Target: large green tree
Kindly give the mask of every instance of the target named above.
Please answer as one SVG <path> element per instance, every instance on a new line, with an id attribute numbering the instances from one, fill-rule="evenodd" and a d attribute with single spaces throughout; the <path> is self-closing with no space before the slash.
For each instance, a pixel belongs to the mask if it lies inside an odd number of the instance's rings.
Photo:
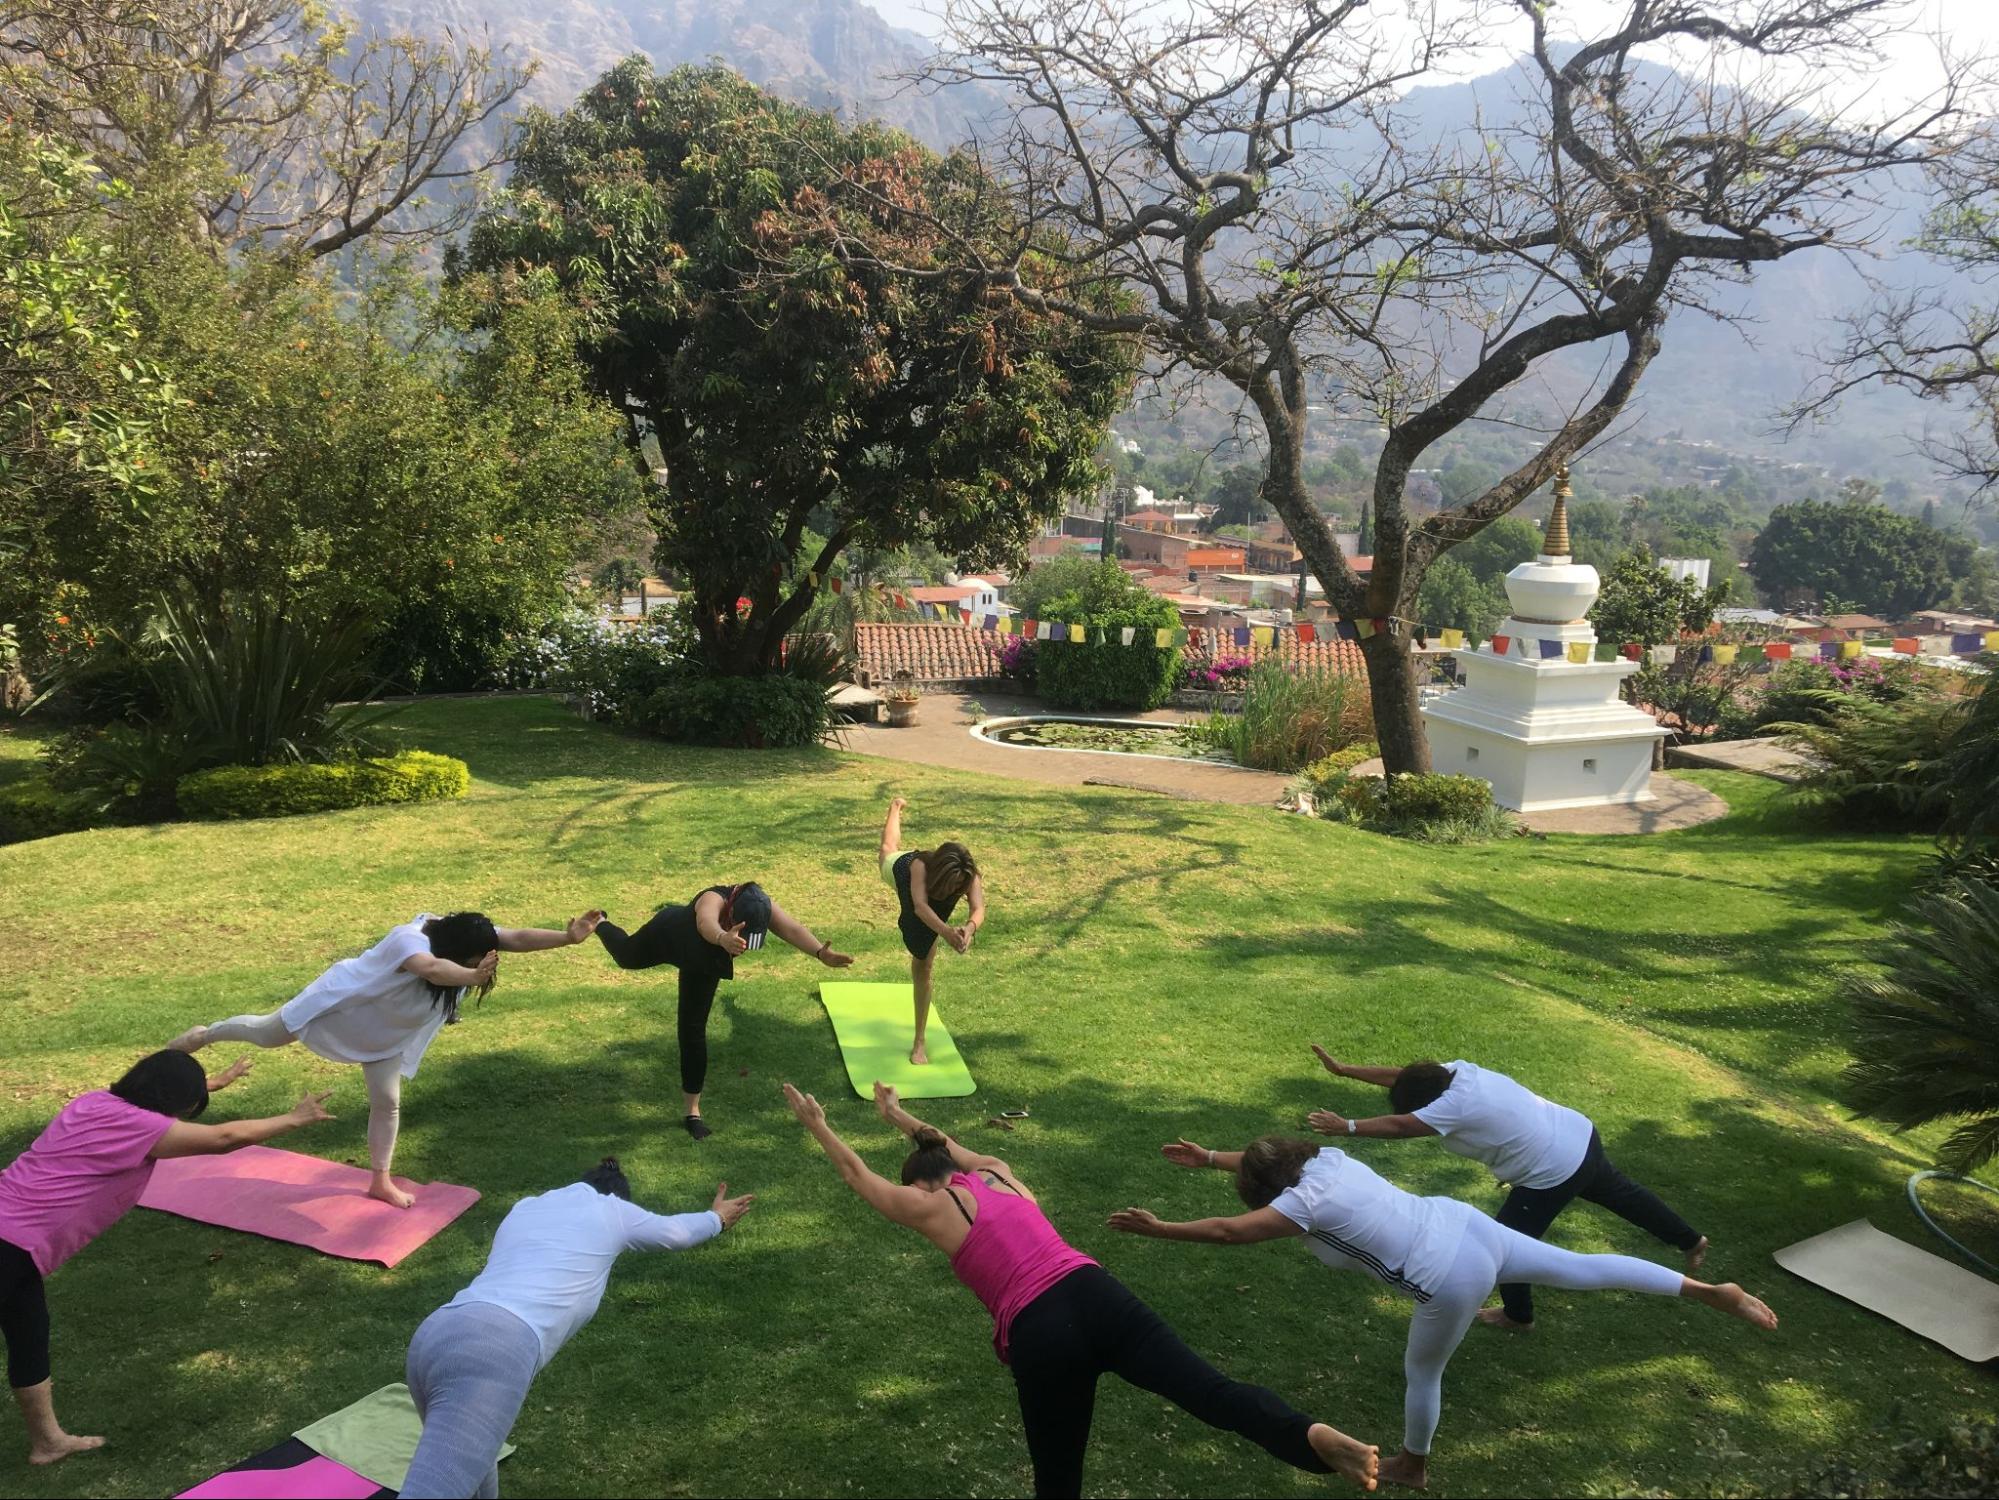
<path id="1" fill-rule="evenodd" d="M 1748 565 L 1760 589 L 1776 604 L 1788 606 L 1817 604 L 1832 596 L 1893 620 L 1950 598 L 1958 580 L 1970 574 L 1975 547 L 1966 538 L 1937 530 L 1877 504 L 1806 501 L 1776 508 L 1751 547 Z"/>
<path id="2" fill-rule="evenodd" d="M 1603 579 L 1599 596 L 1589 615 L 1599 639 L 1614 644 L 1637 643 L 1648 646 L 1676 640 L 1683 634 L 1705 631 L 1729 592 L 1725 582 L 1704 587 L 1694 578 L 1668 574 L 1642 545 L 1620 556 Z"/>
<path id="3" fill-rule="evenodd" d="M 1062 247 L 1020 227 L 970 159 L 935 157 L 901 134 L 781 103 L 724 69 L 683 68 L 662 76 L 640 57 L 618 65 L 563 115 L 528 114 L 510 188 L 473 227 L 469 264 L 519 282 L 563 288 L 586 317 L 579 350 L 597 388 L 626 418 L 632 448 L 656 478 L 657 563 L 690 584 L 703 651 L 712 670 L 739 675 L 766 671 L 811 601 L 810 572 L 827 573 L 849 545 L 882 551 L 925 542 L 971 566 L 1016 563 L 1038 524 L 1098 482 L 1093 455 L 1132 385 L 1131 345 L 1032 308 L 950 268 L 946 244 L 926 226 L 944 217 L 1022 252 L 1026 278 Z M 889 234 L 908 276 L 843 264 L 835 250 L 843 234 Z M 857 180 L 902 209 L 861 225 L 841 184 Z M 807 557 L 808 530 L 824 538 Z"/>

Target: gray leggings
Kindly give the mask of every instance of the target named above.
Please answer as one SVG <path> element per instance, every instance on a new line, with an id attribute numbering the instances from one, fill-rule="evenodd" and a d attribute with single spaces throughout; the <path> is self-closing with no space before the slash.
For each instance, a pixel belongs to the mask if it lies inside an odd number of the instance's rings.
<path id="1" fill-rule="evenodd" d="M 437 1309 L 422 1323 L 410 1343 L 406 1363 L 407 1381 L 424 1429 L 399 1495 L 411 1500 L 498 1500 L 498 1458 L 540 1364 L 540 1340 L 522 1319 L 495 1305 L 474 1303 Z"/>

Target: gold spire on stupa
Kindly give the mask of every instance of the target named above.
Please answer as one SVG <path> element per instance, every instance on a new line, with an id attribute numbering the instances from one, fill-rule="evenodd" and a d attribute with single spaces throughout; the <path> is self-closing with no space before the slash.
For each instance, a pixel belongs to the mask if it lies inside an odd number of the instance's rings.
<path id="1" fill-rule="evenodd" d="M 1557 468 L 1555 479 L 1554 502 L 1543 538 L 1542 555 L 1553 558 L 1568 558 L 1571 554 L 1571 543 L 1568 524 L 1567 507 L 1571 493 L 1568 465 L 1564 463 Z"/>

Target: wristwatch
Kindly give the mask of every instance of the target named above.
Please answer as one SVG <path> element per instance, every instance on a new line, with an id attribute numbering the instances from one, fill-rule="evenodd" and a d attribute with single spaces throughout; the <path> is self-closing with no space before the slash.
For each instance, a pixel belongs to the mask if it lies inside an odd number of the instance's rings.
<path id="1" fill-rule="evenodd" d="M 1347 1133 L 1352 1136 L 1357 1134 L 1357 1120 L 1350 1117 L 1347 1121 Z"/>

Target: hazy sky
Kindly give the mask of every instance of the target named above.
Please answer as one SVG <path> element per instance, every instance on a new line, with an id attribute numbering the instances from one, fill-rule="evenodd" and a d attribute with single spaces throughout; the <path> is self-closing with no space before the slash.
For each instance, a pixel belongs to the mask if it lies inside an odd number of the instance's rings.
<path id="1" fill-rule="evenodd" d="M 1942 30 L 1955 50 L 1999 54 L 1999 0 L 1907 0 L 1906 9 L 1913 26 L 1925 35 L 1906 37 L 1896 45 L 1889 65 L 1881 71 L 1825 80 L 1831 90 L 1854 100 L 1905 102 L 1933 88 L 1938 71 L 1934 35 Z M 1624 9 L 1618 0 L 1556 0 L 1552 30 L 1573 35 Z M 942 11 L 941 0 L 865 0 L 892 23 L 934 35 L 938 24 L 925 13 Z M 1496 68 L 1525 48 L 1525 21 L 1514 24 L 1512 36 L 1490 53 L 1457 70 L 1454 76 L 1472 76 Z M 1400 8 L 1393 0 L 1383 10 Z"/>

